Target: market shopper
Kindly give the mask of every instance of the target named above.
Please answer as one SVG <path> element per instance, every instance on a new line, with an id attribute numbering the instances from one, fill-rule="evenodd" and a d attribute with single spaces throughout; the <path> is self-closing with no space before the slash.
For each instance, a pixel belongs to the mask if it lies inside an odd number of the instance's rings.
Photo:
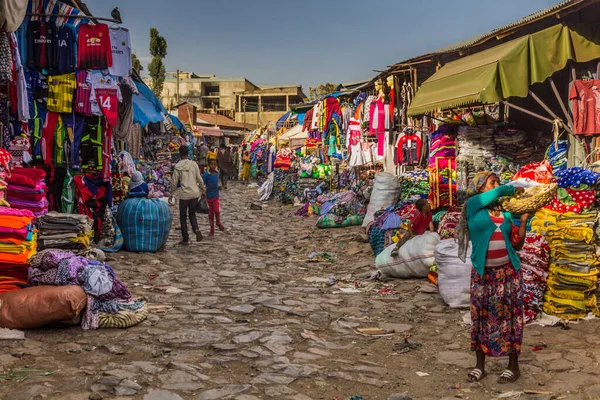
<path id="1" fill-rule="evenodd" d="M 250 150 L 247 148 L 243 149 L 242 158 L 243 165 L 240 180 L 244 181 L 248 181 L 250 177 L 251 161 L 250 154 Z"/>
<path id="2" fill-rule="evenodd" d="M 204 239 L 200 230 L 199 231 L 196 215 L 196 210 L 199 198 L 206 196 L 206 190 L 200 172 L 199 166 L 193 161 L 189 159 L 189 150 L 188 146 L 181 146 L 179 152 L 181 159 L 176 165 L 173 178 L 175 185 L 181 185 L 180 190 L 179 210 L 182 235 L 181 245 L 189 245 L 189 238 L 187 226 L 187 220 L 189 219 L 192 229 L 196 236 L 198 242 Z"/>
<path id="3" fill-rule="evenodd" d="M 420 199 L 415 202 L 415 206 L 418 212 L 418 213 L 414 220 L 410 222 L 408 229 L 408 233 L 403 236 L 397 243 L 391 254 L 394 258 L 397 256 L 401 247 L 408 241 L 417 235 L 421 235 L 428 231 L 431 232 L 435 232 L 434 228 L 430 203 L 425 199 Z"/>
<path id="4" fill-rule="evenodd" d="M 475 367 L 468 375 L 468 381 L 473 382 L 481 380 L 485 375 L 485 356 L 496 357 L 509 356 L 508 368 L 501 373 L 497 383 L 508 383 L 516 381 L 520 376 L 518 359 L 521 349 L 523 334 L 523 287 L 519 257 L 516 253 L 524 244 L 528 214 L 521 215 L 520 228 L 515 227 L 510 213 L 502 211 L 498 203 L 498 198 L 515 195 L 515 188 L 507 185 L 500 186 L 498 176 L 490 172 L 478 172 L 470 183 L 467 192 L 469 198 L 463 210 L 458 230 L 459 246 L 459 258 L 466 261 L 467 247 L 470 241 L 472 245 L 471 259 L 473 266 L 471 277 L 471 350 L 476 352 L 477 363 Z"/>
<path id="5" fill-rule="evenodd" d="M 226 231 L 221 222 L 219 185 L 219 175 L 220 173 L 217 169 L 217 160 L 214 158 L 209 158 L 208 171 L 204 173 L 202 177 L 206 186 L 206 196 L 209 209 L 210 236 L 214 236 L 215 219 L 217 227 L 222 231 Z"/>
<path id="6" fill-rule="evenodd" d="M 233 170 L 233 165 L 231 157 L 231 153 L 228 147 L 223 143 L 221 145 L 217 155 L 217 162 L 221 183 L 223 189 L 227 189 L 227 182 Z"/>
<path id="7" fill-rule="evenodd" d="M 208 147 L 204 141 L 202 141 L 198 147 L 197 145 L 196 152 L 196 158 L 201 174 L 205 172 L 207 164 L 207 156 L 209 151 Z"/>

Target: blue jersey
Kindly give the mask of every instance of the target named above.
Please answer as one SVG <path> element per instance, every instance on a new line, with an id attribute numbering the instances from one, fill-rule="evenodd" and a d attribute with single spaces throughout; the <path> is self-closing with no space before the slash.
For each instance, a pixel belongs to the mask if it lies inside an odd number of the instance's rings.
<path id="1" fill-rule="evenodd" d="M 65 25 L 58 29 L 57 47 L 58 51 L 58 72 L 63 74 L 75 72 L 75 38 L 74 33 L 71 27 Z"/>
<path id="2" fill-rule="evenodd" d="M 211 173 L 207 171 L 202 177 L 204 182 L 206 186 L 206 193 L 207 199 L 213 199 L 219 197 L 219 172 Z"/>

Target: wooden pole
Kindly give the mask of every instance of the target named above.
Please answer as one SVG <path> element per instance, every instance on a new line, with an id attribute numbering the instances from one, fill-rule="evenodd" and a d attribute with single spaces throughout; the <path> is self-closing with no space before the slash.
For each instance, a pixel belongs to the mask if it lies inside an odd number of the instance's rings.
<path id="1" fill-rule="evenodd" d="M 550 83 L 553 91 L 559 103 L 561 108 L 567 119 L 569 125 L 571 129 L 574 129 L 574 126 L 573 121 L 567 109 L 565 104 L 562 99 L 554 82 L 552 78 L 549 78 Z"/>
<path id="2" fill-rule="evenodd" d="M 534 93 L 530 90 L 529 89 L 529 93 L 535 101 L 539 104 L 555 119 L 562 120 Z M 564 128 L 571 133 L 574 134 L 573 130 L 568 126 L 565 126 L 563 122 L 563 124 Z"/>
<path id="3" fill-rule="evenodd" d="M 512 104 L 505 101 L 502 101 L 503 104 L 510 108 L 513 108 L 527 114 L 552 124 L 554 121 L 550 119 L 533 112 Z"/>

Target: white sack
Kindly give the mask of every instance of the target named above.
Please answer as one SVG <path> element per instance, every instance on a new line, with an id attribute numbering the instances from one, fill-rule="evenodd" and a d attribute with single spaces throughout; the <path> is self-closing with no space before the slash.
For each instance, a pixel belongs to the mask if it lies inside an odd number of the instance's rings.
<path id="1" fill-rule="evenodd" d="M 377 256 L 376 261 L 377 270 L 381 271 L 382 278 L 391 277 L 404 279 L 415 278 L 426 278 L 435 259 L 434 256 L 435 247 L 440 241 L 440 236 L 434 232 L 426 232 L 422 235 L 419 235 L 406 242 L 400 249 L 397 257 L 392 257 L 391 254 L 394 249 L 396 244 L 390 246 Z"/>
<path id="2" fill-rule="evenodd" d="M 452 308 L 466 308 L 470 307 L 470 282 L 471 272 L 473 267 L 470 258 L 472 249 L 470 242 L 467 252 L 467 258 L 464 264 L 458 257 L 458 242 L 454 239 L 441 241 L 435 248 L 435 259 L 438 271 L 438 286 L 440 294 L 445 303 Z"/>
<path id="3" fill-rule="evenodd" d="M 396 204 L 400 194 L 400 189 L 398 177 L 388 173 L 380 172 L 375 175 L 373 188 L 370 199 L 362 226 L 366 228 L 374 219 L 374 214 L 380 210 Z"/>

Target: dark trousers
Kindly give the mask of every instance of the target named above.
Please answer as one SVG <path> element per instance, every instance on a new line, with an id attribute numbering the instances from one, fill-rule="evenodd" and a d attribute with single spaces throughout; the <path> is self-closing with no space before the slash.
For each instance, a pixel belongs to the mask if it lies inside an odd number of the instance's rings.
<path id="1" fill-rule="evenodd" d="M 195 234 L 198 230 L 198 225 L 196 215 L 196 208 L 198 199 L 181 200 L 180 198 L 179 203 L 180 221 L 183 241 L 189 241 L 189 236 L 187 226 L 187 220 L 189 214 L 189 220 L 193 231 Z"/>
<path id="2" fill-rule="evenodd" d="M 220 173 L 220 178 L 222 187 L 225 188 L 227 187 L 227 182 L 229 178 L 228 174 L 222 171 Z"/>

